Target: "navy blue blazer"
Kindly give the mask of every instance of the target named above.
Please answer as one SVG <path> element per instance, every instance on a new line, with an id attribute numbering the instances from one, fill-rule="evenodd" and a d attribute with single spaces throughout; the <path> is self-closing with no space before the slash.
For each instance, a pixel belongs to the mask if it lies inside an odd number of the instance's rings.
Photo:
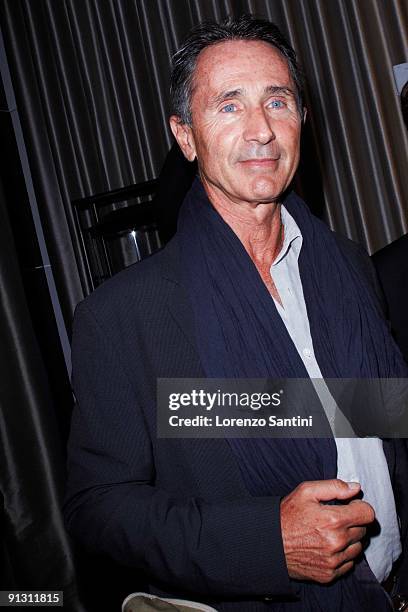
<path id="1" fill-rule="evenodd" d="M 151 593 L 189 598 L 206 602 L 220 610 L 267 611 L 269 600 L 291 598 L 295 593 L 287 572 L 282 543 L 278 497 L 251 497 L 246 489 L 236 460 L 227 441 L 220 439 L 156 439 L 156 378 L 161 377 L 204 377 L 195 343 L 192 311 L 179 278 L 179 250 L 176 236 L 161 252 L 121 272 L 96 290 L 76 310 L 73 335 L 73 388 L 78 402 L 73 415 L 68 454 L 69 478 L 64 511 L 68 532 L 93 552 L 108 554 L 119 562 L 148 573 Z M 405 446 L 389 441 L 384 446 L 393 482 L 404 535 L 408 524 L 401 508 L 406 508 L 407 460 Z"/>

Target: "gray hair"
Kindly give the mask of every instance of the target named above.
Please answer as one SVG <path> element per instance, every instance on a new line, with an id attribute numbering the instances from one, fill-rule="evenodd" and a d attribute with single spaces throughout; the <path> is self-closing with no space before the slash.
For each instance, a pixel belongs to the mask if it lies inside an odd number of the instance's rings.
<path id="1" fill-rule="evenodd" d="M 174 55 L 172 59 L 172 67 L 170 91 L 172 108 L 172 113 L 179 117 L 182 123 L 191 125 L 192 121 L 191 110 L 191 102 L 193 78 L 199 53 L 210 45 L 225 41 L 238 40 L 261 41 L 269 43 L 278 50 L 287 61 L 289 70 L 296 88 L 296 100 L 299 113 L 303 118 L 303 78 L 302 73 L 297 63 L 295 52 L 276 25 L 264 19 L 258 19 L 248 15 L 242 15 L 237 19 L 227 18 L 219 24 L 213 21 L 205 21 L 194 28 L 190 33 L 180 48 Z"/>

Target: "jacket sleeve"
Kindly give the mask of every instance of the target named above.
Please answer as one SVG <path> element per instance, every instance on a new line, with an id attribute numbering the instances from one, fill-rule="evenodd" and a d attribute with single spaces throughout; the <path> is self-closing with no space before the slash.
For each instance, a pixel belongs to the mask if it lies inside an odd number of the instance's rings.
<path id="1" fill-rule="evenodd" d="M 378 278 L 375 267 L 367 252 L 363 246 L 346 237 L 334 232 L 334 234 L 340 247 L 353 261 L 359 270 L 360 273 L 364 276 L 371 287 L 378 306 L 383 318 L 387 318 L 387 307 L 385 297 Z"/>
<path id="2" fill-rule="evenodd" d="M 103 329 L 84 302 L 76 311 L 73 335 L 73 387 L 77 402 L 73 415 L 68 451 L 68 486 L 63 510 L 69 533 L 94 553 L 106 553 L 122 564 L 143 570 L 155 581 L 172 589 L 214 596 L 262 597 L 293 594 L 285 562 L 280 526 L 280 497 L 248 497 L 216 502 L 194 497 L 184 498 L 170 496 L 165 490 L 155 485 L 156 477 L 152 446 L 134 385 L 121 361 L 121 353 L 109 337 L 110 330 Z"/>

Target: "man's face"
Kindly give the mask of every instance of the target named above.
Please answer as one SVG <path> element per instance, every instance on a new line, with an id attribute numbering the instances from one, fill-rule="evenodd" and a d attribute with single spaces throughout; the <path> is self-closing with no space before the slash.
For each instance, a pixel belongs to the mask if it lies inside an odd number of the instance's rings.
<path id="1" fill-rule="evenodd" d="M 286 61 L 276 49 L 267 43 L 259 41 L 225 41 L 206 48 L 199 55 L 194 76 L 191 105 L 192 127 L 177 125 L 174 117 L 171 121 L 172 129 L 186 157 L 191 160 L 197 157 L 202 180 L 210 196 L 219 197 L 235 203 L 252 203 L 276 201 L 289 184 L 298 165 L 299 157 L 301 122 L 296 102 L 295 89 Z"/>

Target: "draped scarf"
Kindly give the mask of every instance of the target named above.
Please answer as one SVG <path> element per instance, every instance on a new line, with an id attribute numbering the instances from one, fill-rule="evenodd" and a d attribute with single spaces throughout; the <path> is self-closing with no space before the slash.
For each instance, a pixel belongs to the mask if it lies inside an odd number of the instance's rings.
<path id="1" fill-rule="evenodd" d="M 307 371 L 264 283 L 240 240 L 210 203 L 200 180 L 196 178 L 180 210 L 178 232 L 181 248 L 181 266 L 183 283 L 187 289 L 194 315 L 195 333 L 201 364 L 208 378 L 308 378 Z M 293 192 L 282 202 L 299 227 L 303 237 L 303 243 L 299 258 L 299 268 L 315 354 L 324 378 L 383 378 L 407 376 L 407 367 L 391 336 L 370 281 L 324 223 L 312 215 L 305 203 Z M 227 440 L 237 458 L 247 488 L 252 496 L 286 495 L 302 481 L 337 478 L 337 454 L 334 439 L 236 439 Z M 356 612 L 389 610 L 389 600 L 363 559 L 350 573 L 330 585 L 295 581 L 298 601 L 270 604 L 270 609 L 308 612 L 352 610 Z"/>

